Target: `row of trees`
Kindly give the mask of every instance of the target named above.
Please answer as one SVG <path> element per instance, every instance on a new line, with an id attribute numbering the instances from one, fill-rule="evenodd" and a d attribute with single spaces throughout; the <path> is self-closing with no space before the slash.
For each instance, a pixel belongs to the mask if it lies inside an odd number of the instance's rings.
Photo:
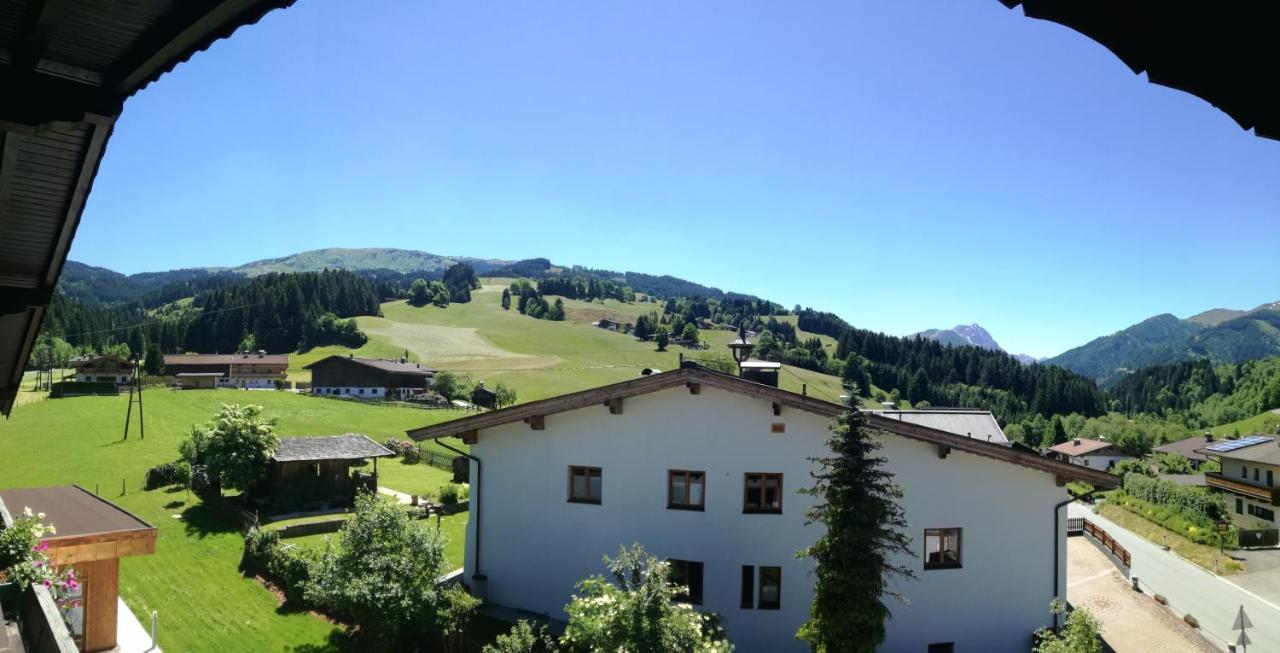
<path id="1" fill-rule="evenodd" d="M 543 295 L 553 295 L 585 300 L 609 299 L 629 303 L 634 302 L 637 294 L 631 287 L 608 280 L 578 276 L 565 276 L 549 275 L 537 281 L 537 291 Z"/>
<path id="2" fill-rule="evenodd" d="M 467 303 L 471 301 L 471 292 L 480 288 L 480 281 L 471 265 L 466 263 L 458 263 L 448 268 L 441 279 L 429 281 L 420 277 L 415 279 L 403 293 L 412 305 L 423 306 L 430 304 L 440 307 L 446 307 L 451 303 Z"/>
<path id="3" fill-rule="evenodd" d="M 540 293 L 536 284 L 532 280 L 523 278 L 515 281 L 503 291 L 501 302 L 504 310 L 510 310 L 513 295 L 516 299 L 517 311 L 521 314 L 527 315 L 536 319 L 544 319 L 554 321 L 563 321 L 566 317 L 566 313 L 563 300 L 557 296 L 554 302 L 550 302 Z"/>

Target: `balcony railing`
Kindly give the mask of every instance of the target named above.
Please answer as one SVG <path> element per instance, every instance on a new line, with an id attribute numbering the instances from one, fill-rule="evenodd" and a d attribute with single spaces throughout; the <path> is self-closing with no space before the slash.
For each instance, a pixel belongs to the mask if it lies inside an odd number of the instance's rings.
<path id="1" fill-rule="evenodd" d="M 1280 488 L 1272 488 L 1253 485 L 1243 481 L 1230 478 L 1216 472 L 1206 472 L 1205 477 L 1206 486 L 1246 496 L 1258 500 L 1267 502 L 1273 505 L 1280 505 Z"/>

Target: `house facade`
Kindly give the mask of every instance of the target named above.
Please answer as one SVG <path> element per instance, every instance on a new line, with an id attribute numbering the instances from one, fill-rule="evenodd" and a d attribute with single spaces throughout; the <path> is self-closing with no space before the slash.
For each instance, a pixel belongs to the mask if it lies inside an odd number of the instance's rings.
<path id="1" fill-rule="evenodd" d="M 115 356 L 88 356 L 70 360 L 69 365 L 74 370 L 76 382 L 109 382 L 121 385 L 133 382 L 136 367 L 133 363 L 123 358 Z"/>
<path id="2" fill-rule="evenodd" d="M 327 396 L 344 396 L 367 400 L 378 399 L 406 399 L 430 387 L 436 370 L 404 359 L 393 360 L 358 358 L 350 355 L 346 356 L 334 355 L 305 366 L 312 374 L 311 394 Z"/>
<path id="3" fill-rule="evenodd" d="M 1049 454 L 1062 461 L 1095 469 L 1105 470 L 1109 469 L 1119 461 L 1135 458 L 1110 441 L 1077 438 L 1049 448 Z"/>
<path id="4" fill-rule="evenodd" d="M 1276 436 L 1259 435 L 1207 444 L 1200 452 L 1221 462 L 1221 472 L 1205 472 L 1205 485 L 1224 494 L 1233 523 L 1245 529 L 1277 529 L 1276 515 L 1280 508 L 1280 440 Z"/>
<path id="5" fill-rule="evenodd" d="M 270 354 L 260 351 L 231 354 L 172 354 L 164 356 L 165 374 L 175 376 L 184 387 L 209 387 L 255 389 L 274 389 L 286 379 L 289 362 L 289 354 Z"/>
<path id="6" fill-rule="evenodd" d="M 816 501 L 799 491 L 812 485 L 813 457 L 827 455 L 828 424 L 844 407 L 696 367 L 683 369 L 483 414 L 409 432 L 416 439 L 458 436 L 471 445 L 473 494 L 464 576 L 487 601 L 560 619 L 578 580 L 603 572 L 601 556 L 617 554 L 619 546 L 639 542 L 653 554 L 668 559 L 700 608 L 720 614 L 739 651 L 805 651 L 794 635 L 808 615 L 813 593 L 813 561 L 795 555 L 822 535 L 821 525 L 806 524 L 805 513 Z M 1048 603 L 1065 589 L 1065 558 L 1054 555 L 1055 544 L 1065 552 L 1065 516 L 1051 530 L 1048 519 L 1066 493 L 1060 484 L 1075 477 L 1105 487 L 1117 484 L 1112 475 L 1068 465 L 1008 446 L 872 415 L 867 418 L 881 432 L 882 452 L 899 485 L 915 556 L 899 561 L 915 571 L 916 579 L 898 579 L 892 586 L 910 599 L 906 606 L 888 599 L 893 614 L 882 651 L 1029 651 L 1035 629 L 1052 624 Z"/>

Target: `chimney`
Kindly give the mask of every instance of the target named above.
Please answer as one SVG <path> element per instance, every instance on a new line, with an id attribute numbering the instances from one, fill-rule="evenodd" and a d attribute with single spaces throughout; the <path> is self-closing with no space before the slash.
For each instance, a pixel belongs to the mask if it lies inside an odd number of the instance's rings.
<path id="1" fill-rule="evenodd" d="M 1076 446 L 1080 446 L 1081 444 L 1081 440 L 1077 438 L 1073 440 L 1073 445 Z"/>
<path id="2" fill-rule="evenodd" d="M 1213 432 L 1205 432 L 1204 434 L 1204 438 L 1205 442 L 1212 442 L 1214 441 L 1214 437 L 1212 433 Z"/>

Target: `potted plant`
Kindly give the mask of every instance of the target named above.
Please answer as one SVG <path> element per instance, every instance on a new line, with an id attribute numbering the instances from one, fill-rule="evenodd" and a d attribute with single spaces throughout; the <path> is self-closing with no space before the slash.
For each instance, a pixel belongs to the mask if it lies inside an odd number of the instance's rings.
<path id="1" fill-rule="evenodd" d="M 48 544 L 41 541 L 46 535 L 56 534 L 55 527 L 42 523 L 45 513 L 33 513 L 29 508 L 25 508 L 21 517 L 15 519 L 13 525 L 0 531 L 0 603 L 7 609 L 16 609 L 21 592 L 33 585 L 42 585 L 50 590 L 54 597 L 61 603 L 67 594 L 76 590 L 79 586 L 74 571 L 69 567 L 59 572 L 47 555 Z"/>

